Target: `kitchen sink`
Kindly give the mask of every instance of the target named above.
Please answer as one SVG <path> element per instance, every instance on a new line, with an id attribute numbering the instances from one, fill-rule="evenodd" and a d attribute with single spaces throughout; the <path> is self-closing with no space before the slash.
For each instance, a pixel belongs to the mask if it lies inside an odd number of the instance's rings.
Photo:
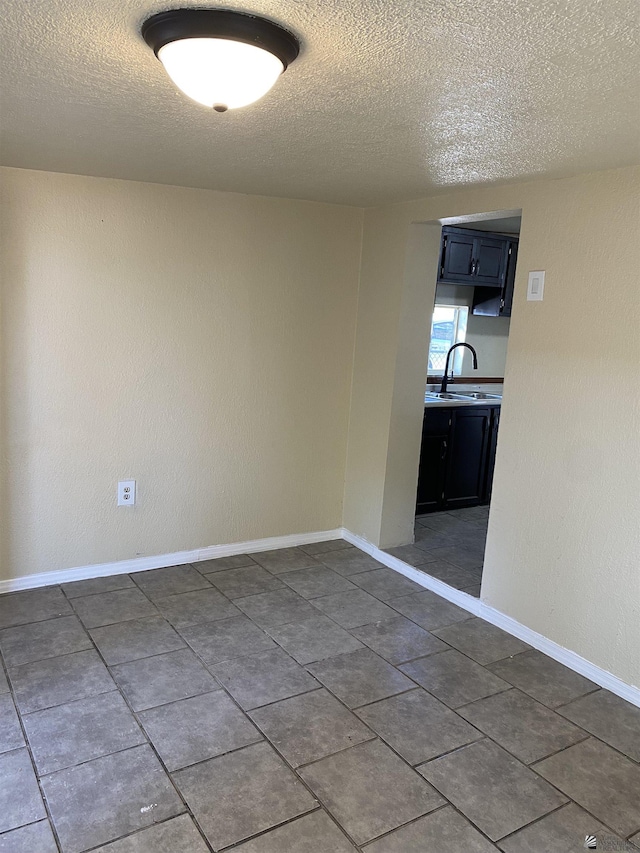
<path id="1" fill-rule="evenodd" d="M 455 394 L 451 393 L 431 392 L 427 392 L 426 397 L 431 398 L 447 400 L 466 400 L 470 399 L 470 395 Z"/>
<path id="2" fill-rule="evenodd" d="M 492 394 L 481 392 L 474 392 L 466 396 L 472 397 L 473 399 L 484 400 L 502 400 L 501 395 Z"/>

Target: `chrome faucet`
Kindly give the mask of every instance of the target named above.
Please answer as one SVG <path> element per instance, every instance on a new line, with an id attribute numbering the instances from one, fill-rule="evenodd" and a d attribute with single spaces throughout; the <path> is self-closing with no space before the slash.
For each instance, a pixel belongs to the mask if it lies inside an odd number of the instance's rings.
<path id="1" fill-rule="evenodd" d="M 467 343 L 459 342 L 450 347 L 447 354 L 446 359 L 443 379 L 442 380 L 440 389 L 440 393 L 447 393 L 448 373 L 450 356 L 455 349 L 459 347 L 466 347 L 471 351 L 473 359 L 473 369 L 478 370 L 477 355 L 474 347 Z M 453 370 L 452 372 L 452 379 L 453 377 Z"/>

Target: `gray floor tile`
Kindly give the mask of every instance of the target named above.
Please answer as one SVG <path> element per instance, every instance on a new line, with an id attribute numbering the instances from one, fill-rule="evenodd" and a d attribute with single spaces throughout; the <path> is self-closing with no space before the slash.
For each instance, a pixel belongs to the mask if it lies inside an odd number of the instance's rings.
<path id="1" fill-rule="evenodd" d="M 186 627 L 204 622 L 213 621 L 239 615 L 241 611 L 217 590 L 212 588 L 168 596 L 170 597 L 156 599 L 155 604 L 166 619 L 173 625 L 178 628 Z"/>
<path id="2" fill-rule="evenodd" d="M 622 840 L 616 837 L 597 820 L 574 804 L 571 803 L 528 826 L 522 829 L 500 842 L 498 846 L 505 853 L 571 853 L 582 853 L 585 849 L 585 838 L 589 835 L 595 835 L 597 839 L 597 849 L 625 850 Z M 615 841 L 615 845 L 610 844 L 604 845 L 604 841 L 609 842 Z"/>
<path id="3" fill-rule="evenodd" d="M 628 840 L 640 849 L 640 832 L 635 835 Z"/>
<path id="4" fill-rule="evenodd" d="M 233 849 L 235 853 L 355 853 L 356 849 L 323 810 L 319 809 L 311 813 L 270 831 Z"/>
<path id="5" fill-rule="evenodd" d="M 485 698 L 459 709 L 458 713 L 525 764 L 529 764 L 585 739 L 587 733 L 569 723 L 557 714 L 516 689 Z"/>
<path id="6" fill-rule="evenodd" d="M 14 830 L 0 836 L 0 853 L 58 853 L 58 847 L 56 843 L 48 821 L 43 820 Z"/>
<path id="7" fill-rule="evenodd" d="M 166 620 L 159 616 L 153 616 L 138 620 L 132 620 L 91 630 L 90 634 L 108 666 L 184 648 L 186 644 Z"/>
<path id="8" fill-rule="evenodd" d="M 194 563 L 193 567 L 205 574 L 232 569 L 255 565 L 257 565 L 250 555 L 244 554 L 239 555 L 234 555 L 220 558 L 201 561 Z"/>
<path id="9" fill-rule="evenodd" d="M 361 719 L 410 764 L 415 765 L 482 738 L 482 734 L 459 717 L 456 713 L 421 689 L 417 688 L 407 693 L 391 697 L 362 708 L 356 712 Z"/>
<path id="10" fill-rule="evenodd" d="M 269 627 L 268 631 L 271 635 L 298 663 L 306 664 L 363 648 L 362 643 L 326 616 L 318 616 L 301 622 Z"/>
<path id="11" fill-rule="evenodd" d="M 442 534 L 455 532 L 466 529 L 467 525 L 464 520 L 446 512 L 428 514 L 420 517 L 420 524 Z"/>
<path id="12" fill-rule="evenodd" d="M 135 588 L 135 585 L 127 573 L 94 578 L 62 584 L 62 588 L 66 596 L 70 599 L 88 595 L 114 591 L 129 588 Z"/>
<path id="13" fill-rule="evenodd" d="M 477 581 L 477 578 L 469 572 L 440 558 L 436 558 L 429 562 L 419 565 L 418 568 L 425 573 L 457 589 L 462 589 L 469 586 Z M 435 551 L 431 554 L 435 555 Z"/>
<path id="14" fill-rule="evenodd" d="M 135 712 L 215 690 L 219 685 L 190 649 L 185 649 L 117 665 L 112 668 L 112 673 Z"/>
<path id="15" fill-rule="evenodd" d="M 16 710 L 11 695 L 7 693 L 0 696 L 0 753 L 10 751 L 25 746 L 24 738 Z"/>
<path id="16" fill-rule="evenodd" d="M 382 568 L 353 576 L 352 582 L 382 601 L 386 601 L 403 595 L 421 591 L 423 587 L 399 573 L 389 568 Z"/>
<path id="17" fill-rule="evenodd" d="M 445 547 L 452 544 L 452 540 L 450 536 L 445 533 L 439 532 L 427 527 L 418 522 L 415 529 L 415 546 L 429 553 L 432 548 Z"/>
<path id="18" fill-rule="evenodd" d="M 471 547 L 460 544 L 452 545 L 431 549 L 430 553 L 438 560 L 445 561 L 463 570 L 470 570 L 478 568 L 482 568 L 484 557 L 484 548 Z"/>
<path id="19" fill-rule="evenodd" d="M 180 633 L 198 655 L 209 665 L 214 664 L 240 656 L 254 653 L 276 647 L 272 639 L 261 629 L 245 616 L 240 616 L 228 619 L 200 624 L 181 629 Z"/>
<path id="20" fill-rule="evenodd" d="M 72 599 L 74 609 L 87 628 L 93 628 L 158 614 L 157 609 L 139 589 L 135 588 L 97 594 Z"/>
<path id="21" fill-rule="evenodd" d="M 323 612 L 344 628 L 352 628 L 394 617 L 394 610 L 368 593 L 361 589 L 337 593 L 313 599 L 313 605 Z"/>
<path id="22" fill-rule="evenodd" d="M 23 720 L 39 775 L 43 775 L 144 743 L 145 739 L 143 734 L 119 692 L 114 691 L 23 716 Z"/>
<path id="23" fill-rule="evenodd" d="M 455 708 L 507 689 L 511 686 L 483 667 L 456 651 L 452 650 L 426 657 L 400 666 L 401 670 L 450 707 Z"/>
<path id="24" fill-rule="evenodd" d="M 101 694 L 114 690 L 116 686 L 96 651 L 90 650 L 27 664 L 11 669 L 10 674 L 19 710 L 24 714 L 87 697 Z"/>
<path id="25" fill-rule="evenodd" d="M 174 775 L 175 780 L 211 845 L 217 850 L 245 839 L 313 809 L 317 804 L 302 784 L 267 744 L 256 744 L 178 771 Z"/>
<path id="26" fill-rule="evenodd" d="M 4 670 L 2 666 L 2 661 L 0 657 L 0 695 L 9 692 L 9 687 L 7 679 Z"/>
<path id="27" fill-rule="evenodd" d="M 210 588 L 210 583 L 202 574 L 189 565 L 178 565 L 133 573 L 130 577 L 151 601 L 172 595 Z"/>
<path id="28" fill-rule="evenodd" d="M 300 548 L 294 547 L 256 553 L 252 555 L 255 561 L 264 568 L 273 574 L 279 574 L 313 566 L 318 564 L 315 558 L 311 556 Z"/>
<path id="29" fill-rule="evenodd" d="M 0 819 L 0 832 L 5 832 L 42 819 L 46 818 L 46 814 L 39 788 L 27 749 L 23 748 L 0 755 Z"/>
<path id="30" fill-rule="evenodd" d="M 537 775 L 495 744 L 485 739 L 422 765 L 419 770 L 449 801 L 491 839 L 495 841 L 552 811 L 567 800 Z"/>
<path id="31" fill-rule="evenodd" d="M 487 520 L 489 516 L 489 506 L 481 506 L 471 507 L 456 509 L 449 513 L 456 519 L 464 521 L 472 521 Z"/>
<path id="32" fill-rule="evenodd" d="M 283 576 L 284 582 L 305 599 L 310 599 L 330 594 L 358 589 L 355 585 L 351 583 L 344 577 L 325 566 L 319 566 L 288 573 Z"/>
<path id="33" fill-rule="evenodd" d="M 546 706 L 554 708 L 567 703 L 576 698 L 597 689 L 597 685 L 535 649 L 532 649 L 489 665 L 490 670 Z"/>
<path id="34" fill-rule="evenodd" d="M 465 654 L 482 665 L 488 664 L 522 652 L 531 648 L 526 643 L 491 624 L 479 618 L 474 618 L 467 621 L 436 630 L 433 632 L 447 643 Z"/>
<path id="35" fill-rule="evenodd" d="M 374 737 L 373 733 L 353 714 L 325 690 L 321 689 L 295 697 L 252 711 L 250 715 L 265 735 L 292 766 L 296 767 L 319 759 Z"/>
<path id="36" fill-rule="evenodd" d="M 387 553 L 408 564 L 414 566 L 420 565 L 435 559 L 423 549 L 411 544 L 385 549 Z"/>
<path id="37" fill-rule="evenodd" d="M 398 616 L 354 629 L 352 633 L 374 651 L 392 664 L 396 665 L 413 659 L 449 649 L 445 643 L 403 616 Z"/>
<path id="38" fill-rule="evenodd" d="M 442 798 L 384 744 L 377 740 L 355 746 L 307 766 L 298 772 L 356 843 L 360 845 L 432 810 L 443 804 Z"/>
<path id="39" fill-rule="evenodd" d="M 398 829 L 381 839 L 366 846 L 365 853 L 492 853 L 498 849 L 483 836 L 466 820 L 452 808 L 448 806 Z"/>
<path id="40" fill-rule="evenodd" d="M 315 676 L 333 693 L 351 709 L 410 689 L 415 686 L 412 681 L 369 649 L 362 649 L 357 651 L 341 655 L 309 665 L 308 669 Z"/>
<path id="41" fill-rule="evenodd" d="M 461 592 L 462 591 L 476 598 L 479 598 L 481 594 L 481 583 L 477 583 L 467 587 L 461 588 Z"/>
<path id="42" fill-rule="evenodd" d="M 621 698 L 605 690 L 600 690 L 558 709 L 558 713 L 570 720 L 608 744 L 636 761 L 640 763 L 640 709 Z"/>
<path id="43" fill-rule="evenodd" d="M 207 576 L 217 589 L 231 599 L 235 599 L 264 592 L 268 592 L 283 588 L 282 582 L 260 566 L 255 565 L 215 573 Z"/>
<path id="44" fill-rule="evenodd" d="M 393 599 L 388 602 L 390 606 L 425 629 L 430 631 L 462 621 L 471 619 L 470 613 L 429 590 Z"/>
<path id="45" fill-rule="evenodd" d="M 535 765 L 535 771 L 616 832 L 625 837 L 637 831 L 640 826 L 640 766 L 629 759 L 625 758 L 605 744 L 592 737 Z"/>
<path id="46" fill-rule="evenodd" d="M 355 548 L 351 550 L 342 550 L 326 553 L 318 556 L 318 559 L 325 565 L 332 569 L 339 574 L 346 577 L 365 571 L 370 571 L 375 569 L 384 568 L 384 564 L 367 554 Z"/>
<path id="47" fill-rule="evenodd" d="M 78 853 L 120 837 L 183 812 L 184 806 L 149 745 L 142 745 L 45 776 L 42 782 L 53 821 L 65 853 Z"/>
<path id="48" fill-rule="evenodd" d="M 341 538 L 336 540 L 331 540 L 300 546 L 302 550 L 311 555 L 318 555 L 340 550 L 345 550 L 352 549 L 355 547 Z"/>
<path id="49" fill-rule="evenodd" d="M 237 606 L 258 625 L 264 628 L 294 622 L 298 622 L 317 616 L 317 611 L 309 602 L 290 589 L 285 588 L 271 593 L 264 593 L 243 598 L 237 600 Z"/>
<path id="50" fill-rule="evenodd" d="M 54 618 L 72 613 L 72 609 L 59 587 L 55 586 L 50 586 L 10 594 L 0 595 L 0 629 Z"/>
<path id="51" fill-rule="evenodd" d="M 153 744 L 167 767 L 171 771 L 193 764 L 262 740 L 262 736 L 222 689 L 212 692 L 140 712 L 139 717 Z"/>
<path id="52" fill-rule="evenodd" d="M 55 619 L 36 622 L 26 625 L 6 629 L 0 632 L 0 649 L 8 667 L 27 663 L 79 651 L 87 650 L 93 647 L 90 639 L 82 625 L 76 616 L 66 616 Z"/>
<path id="53" fill-rule="evenodd" d="M 171 819 L 163 823 L 145 829 L 127 837 L 98 848 L 94 853 L 208 853 L 209 849 L 196 828 L 190 816 L 185 814 Z"/>
<path id="54" fill-rule="evenodd" d="M 275 649 L 241 657 L 214 665 L 210 668 L 219 681 L 231 694 L 243 709 L 251 709 L 320 687 L 315 679 L 283 650 Z"/>

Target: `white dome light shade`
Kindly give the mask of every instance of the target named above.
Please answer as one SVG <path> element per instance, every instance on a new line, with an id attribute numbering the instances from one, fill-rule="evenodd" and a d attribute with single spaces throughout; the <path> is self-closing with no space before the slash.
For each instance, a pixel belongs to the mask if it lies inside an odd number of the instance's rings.
<path id="1" fill-rule="evenodd" d="M 270 90 L 284 70 L 284 65 L 275 55 L 266 50 L 251 44 L 222 38 L 188 38 L 168 43 L 158 51 L 158 56 L 169 76 L 181 91 L 196 102 L 208 107 L 239 108 L 255 102 Z"/>
<path id="2" fill-rule="evenodd" d="M 284 71 L 298 56 L 300 45 L 295 35 L 269 20 L 228 10 L 202 9 L 193 8 L 172 10 L 154 15 L 142 24 L 142 36 L 163 64 L 169 76 L 180 90 L 196 102 L 221 112 L 250 104 L 266 94 Z"/>

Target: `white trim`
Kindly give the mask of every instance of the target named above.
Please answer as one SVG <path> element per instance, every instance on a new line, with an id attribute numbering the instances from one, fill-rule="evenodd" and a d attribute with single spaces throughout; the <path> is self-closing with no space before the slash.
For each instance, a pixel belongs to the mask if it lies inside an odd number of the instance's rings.
<path id="1" fill-rule="evenodd" d="M 420 571 L 376 547 L 362 538 L 345 529 L 341 532 L 344 539 L 372 556 L 380 562 L 458 606 L 513 635 L 562 664 L 636 706 L 640 708 L 640 688 L 628 684 L 606 670 L 601 668 L 572 651 L 565 648 L 493 607 Z"/>
<path id="2" fill-rule="evenodd" d="M 203 548 L 161 555 L 140 557 L 116 562 L 96 564 L 36 574 L 0 581 L 0 594 L 111 575 L 116 575 L 196 562 L 241 554 L 253 553 L 290 547 L 343 538 L 341 528 L 330 530 L 281 536 L 228 544 L 208 546 Z"/>

